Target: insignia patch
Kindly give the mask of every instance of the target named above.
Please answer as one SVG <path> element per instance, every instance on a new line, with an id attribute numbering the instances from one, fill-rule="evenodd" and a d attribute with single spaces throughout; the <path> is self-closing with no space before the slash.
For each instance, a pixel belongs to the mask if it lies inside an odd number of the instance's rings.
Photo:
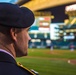
<path id="1" fill-rule="evenodd" d="M 37 72 L 32 69 L 30 70 L 22 65 L 21 63 L 17 62 L 17 65 L 22 68 L 24 69 L 33 75 L 39 75 L 38 72 Z"/>

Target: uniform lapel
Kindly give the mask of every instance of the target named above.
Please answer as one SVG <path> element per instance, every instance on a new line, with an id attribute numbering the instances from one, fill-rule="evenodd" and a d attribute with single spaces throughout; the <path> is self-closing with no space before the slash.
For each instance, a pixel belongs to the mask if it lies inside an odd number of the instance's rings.
<path id="1" fill-rule="evenodd" d="M 3 62 L 12 63 L 16 64 L 16 62 L 14 58 L 8 54 L 4 52 L 0 52 L 0 62 Z"/>

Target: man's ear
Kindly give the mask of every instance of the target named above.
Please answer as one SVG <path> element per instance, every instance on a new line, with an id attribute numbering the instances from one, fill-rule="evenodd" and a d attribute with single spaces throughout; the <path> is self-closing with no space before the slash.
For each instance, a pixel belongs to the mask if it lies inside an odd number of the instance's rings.
<path id="1" fill-rule="evenodd" d="M 17 39 L 17 37 L 16 28 L 11 28 L 10 31 L 11 37 L 15 42 Z"/>

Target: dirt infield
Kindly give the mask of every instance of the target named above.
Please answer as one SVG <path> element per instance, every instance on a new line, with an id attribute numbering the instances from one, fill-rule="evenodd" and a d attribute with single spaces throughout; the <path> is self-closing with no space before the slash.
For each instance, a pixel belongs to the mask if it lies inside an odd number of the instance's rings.
<path id="1" fill-rule="evenodd" d="M 72 59 L 67 61 L 69 62 L 68 63 L 72 64 L 76 64 L 76 60 Z"/>
<path id="2" fill-rule="evenodd" d="M 27 56 L 27 58 L 36 58 L 49 60 L 61 60 L 65 61 L 70 64 L 76 65 L 76 59 L 70 59 L 62 58 L 64 59 L 60 58 L 49 58 L 43 57 L 39 57 Z"/>

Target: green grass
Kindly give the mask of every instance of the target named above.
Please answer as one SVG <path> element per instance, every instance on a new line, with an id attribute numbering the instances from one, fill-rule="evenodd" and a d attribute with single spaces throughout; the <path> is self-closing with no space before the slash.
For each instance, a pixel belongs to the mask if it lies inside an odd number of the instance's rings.
<path id="1" fill-rule="evenodd" d="M 76 50 L 72 52 L 69 50 L 55 50 L 51 51 L 48 49 L 29 49 L 28 54 L 28 56 L 15 59 L 24 65 L 24 66 L 28 68 L 33 69 L 39 72 L 39 75 L 76 75 L 76 65 L 74 64 L 69 64 L 67 61 L 71 59 L 75 59 L 76 61 Z"/>

